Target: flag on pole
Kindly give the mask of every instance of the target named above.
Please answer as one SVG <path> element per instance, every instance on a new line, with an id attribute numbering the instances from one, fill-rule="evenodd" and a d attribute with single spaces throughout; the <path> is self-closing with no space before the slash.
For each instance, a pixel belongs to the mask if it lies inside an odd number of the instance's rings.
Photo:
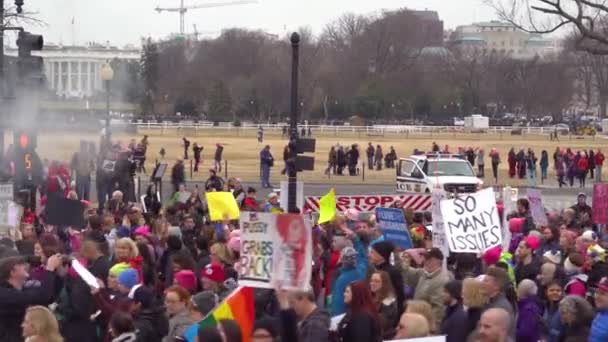
<path id="1" fill-rule="evenodd" d="M 249 287 L 239 287 L 202 320 L 189 327 L 185 332 L 184 336 L 188 342 L 194 342 L 200 327 L 216 326 L 221 320 L 230 319 L 235 321 L 241 329 L 243 333 L 243 342 L 249 342 L 250 338 L 249 334 L 252 330 L 255 318 L 255 310 L 254 303 L 253 288 Z"/>
<path id="2" fill-rule="evenodd" d="M 336 198 L 335 189 L 331 188 L 327 194 L 320 198 L 319 203 L 320 213 L 318 223 L 320 224 L 331 221 L 335 218 L 336 212 Z"/>

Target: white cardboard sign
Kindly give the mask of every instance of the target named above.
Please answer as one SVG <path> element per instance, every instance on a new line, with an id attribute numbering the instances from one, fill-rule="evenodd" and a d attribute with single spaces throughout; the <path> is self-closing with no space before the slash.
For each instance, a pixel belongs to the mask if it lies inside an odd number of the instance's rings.
<path id="1" fill-rule="evenodd" d="M 494 193 L 491 188 L 487 188 L 476 193 L 468 194 L 463 194 L 453 199 L 442 200 L 440 205 L 449 249 L 453 252 L 482 253 L 491 248 L 502 244 L 502 233 Z"/>

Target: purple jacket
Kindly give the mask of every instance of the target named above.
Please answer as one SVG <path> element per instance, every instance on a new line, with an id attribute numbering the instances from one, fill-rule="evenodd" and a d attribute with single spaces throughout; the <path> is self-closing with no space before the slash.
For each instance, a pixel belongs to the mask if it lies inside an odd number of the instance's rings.
<path id="1" fill-rule="evenodd" d="M 539 341 L 541 332 L 540 330 L 542 315 L 542 311 L 538 303 L 538 300 L 536 296 L 530 296 L 530 297 L 523 299 L 518 302 L 518 313 L 516 329 L 516 342 L 535 342 Z"/>

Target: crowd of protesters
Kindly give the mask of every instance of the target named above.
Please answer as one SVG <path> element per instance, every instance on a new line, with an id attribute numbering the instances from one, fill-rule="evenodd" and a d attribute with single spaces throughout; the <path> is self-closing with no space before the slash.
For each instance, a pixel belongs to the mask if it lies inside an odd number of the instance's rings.
<path id="1" fill-rule="evenodd" d="M 608 341 L 608 265 L 605 252 L 608 236 L 604 226 L 594 224 L 592 212 L 582 192 L 573 206 L 560 212 L 546 212 L 548 224 L 540 225 L 533 220 L 527 199 L 519 199 L 515 212 L 503 212 L 512 238 L 506 246 L 492 248 L 479 255 L 466 253 L 446 254 L 432 245 L 432 213 L 404 211 L 415 247 L 404 251 L 385 239 L 374 215 L 349 209 L 328 223 L 313 227 L 313 263 L 310 289 L 297 291 L 255 289 L 255 325 L 247 332 L 230 320 L 223 320 L 213 327 L 202 327 L 198 332 L 198 341 L 238 342 L 246 339 L 254 342 L 277 341 L 321 342 L 325 341 L 366 342 L 444 335 L 448 341 L 508 342 L 513 341 Z M 42 192 L 47 196 L 59 196 L 81 201 L 85 207 L 86 226 L 80 227 L 53 226 L 46 222 L 47 210 L 25 212 L 16 238 L 0 240 L 0 341 L 151 342 L 184 341 L 186 329 L 204 318 L 239 285 L 240 230 L 238 221 L 211 222 L 204 192 L 230 191 L 242 211 L 277 213 L 284 212 L 275 192 L 260 200 L 254 187 L 245 187 L 237 177 L 225 180 L 211 168 L 207 182 L 188 188 L 178 176 L 174 180 L 174 194 L 164 203 L 153 184 L 148 187 L 142 204 L 128 199 L 120 189 L 114 189 L 100 207 L 86 201 L 73 189 L 69 173 L 62 176 L 60 190 L 53 190 L 58 179 L 48 176 Z M 97 278 L 97 286 L 88 285 L 70 265 L 76 259 Z M 359 158 L 357 145 L 346 152 L 355 155 Z"/>

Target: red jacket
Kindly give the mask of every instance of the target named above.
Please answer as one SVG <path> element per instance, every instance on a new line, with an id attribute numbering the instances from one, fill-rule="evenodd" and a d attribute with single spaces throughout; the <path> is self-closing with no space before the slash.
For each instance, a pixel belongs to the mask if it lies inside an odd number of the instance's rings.
<path id="1" fill-rule="evenodd" d="M 578 162 L 577 166 L 580 171 L 587 171 L 588 169 L 589 164 L 588 162 L 588 158 L 586 157 L 581 156 Z"/>
<path id="2" fill-rule="evenodd" d="M 604 153 L 602 153 L 598 151 L 594 158 L 595 160 L 595 165 L 598 166 L 603 166 L 603 163 L 605 158 L 603 154 Z"/>

